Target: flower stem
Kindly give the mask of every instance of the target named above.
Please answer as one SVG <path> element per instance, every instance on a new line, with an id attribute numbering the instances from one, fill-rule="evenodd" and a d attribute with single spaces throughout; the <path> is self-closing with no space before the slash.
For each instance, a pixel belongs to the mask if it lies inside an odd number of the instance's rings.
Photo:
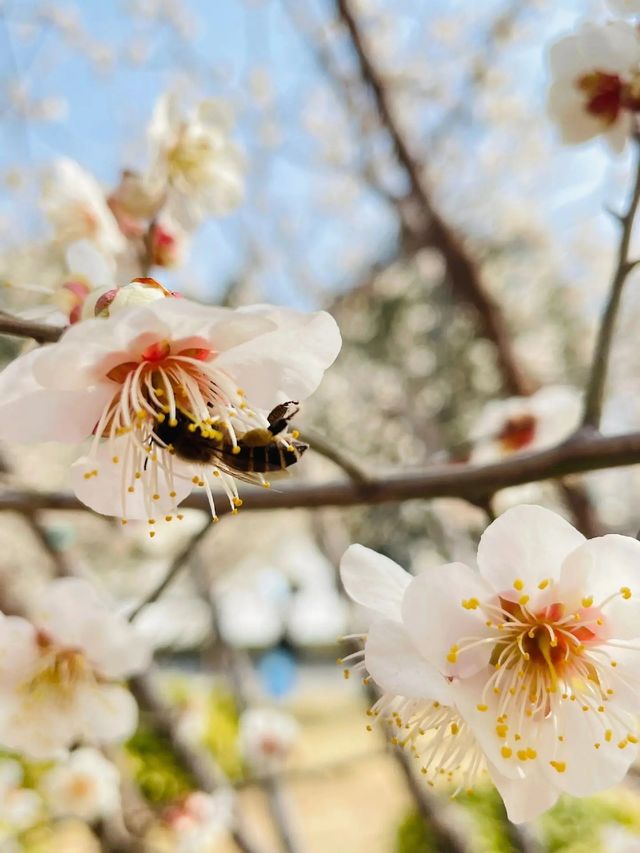
<path id="1" fill-rule="evenodd" d="M 589 378 L 586 389 L 583 419 L 583 426 L 598 429 L 601 421 L 604 393 L 607 378 L 610 353 L 614 337 L 615 326 L 625 282 L 638 261 L 629 261 L 629 249 L 635 218 L 640 200 L 640 135 L 636 134 L 634 140 L 636 151 L 636 171 L 633 189 L 628 208 L 625 214 L 619 217 L 621 228 L 616 267 L 614 273 L 608 300 L 602 318 L 597 339 Z"/>

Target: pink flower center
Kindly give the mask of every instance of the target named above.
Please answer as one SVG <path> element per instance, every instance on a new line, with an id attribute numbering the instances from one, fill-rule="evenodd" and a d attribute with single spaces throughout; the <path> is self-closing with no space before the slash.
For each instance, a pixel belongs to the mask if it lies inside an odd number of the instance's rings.
<path id="1" fill-rule="evenodd" d="M 531 444 L 535 437 L 537 426 L 536 418 L 528 413 L 508 419 L 497 437 L 504 452 L 508 453 L 512 452 L 516 452 Z"/>
<path id="2" fill-rule="evenodd" d="M 623 93 L 624 89 L 623 82 L 618 75 L 596 70 L 581 77 L 577 82 L 577 86 L 586 96 L 586 110 L 592 115 L 600 119 L 610 126 L 615 122 L 623 105 Z"/>

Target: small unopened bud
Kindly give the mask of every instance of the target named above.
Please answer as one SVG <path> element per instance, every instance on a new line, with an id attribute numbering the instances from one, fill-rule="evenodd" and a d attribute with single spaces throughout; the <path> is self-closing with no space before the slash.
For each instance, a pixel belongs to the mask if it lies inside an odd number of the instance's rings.
<path id="1" fill-rule="evenodd" d="M 102 292 L 94 302 L 94 316 L 106 318 L 125 308 L 137 306 L 165 298 L 174 296 L 174 294 L 152 278 L 139 278 L 134 280 L 129 284 L 119 288 L 113 288 Z"/>

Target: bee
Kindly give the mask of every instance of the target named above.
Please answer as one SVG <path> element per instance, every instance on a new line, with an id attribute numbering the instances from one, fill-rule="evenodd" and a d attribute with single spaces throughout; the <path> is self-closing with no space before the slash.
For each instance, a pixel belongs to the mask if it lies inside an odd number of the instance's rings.
<path id="1" fill-rule="evenodd" d="M 172 426 L 166 420 L 156 425 L 154 433 L 163 445 L 170 446 L 179 458 L 191 462 L 216 465 L 225 472 L 251 481 L 251 475 L 282 471 L 296 463 L 309 446 L 298 440 L 295 431 L 288 435 L 285 433 L 290 421 L 299 411 L 298 403 L 292 401 L 277 405 L 268 415 L 268 426 L 250 430 L 237 437 L 237 445 L 233 442 L 224 424 L 215 424 L 212 429 L 213 437 L 194 427 L 192 420 L 178 410 L 176 414 L 176 424 Z"/>

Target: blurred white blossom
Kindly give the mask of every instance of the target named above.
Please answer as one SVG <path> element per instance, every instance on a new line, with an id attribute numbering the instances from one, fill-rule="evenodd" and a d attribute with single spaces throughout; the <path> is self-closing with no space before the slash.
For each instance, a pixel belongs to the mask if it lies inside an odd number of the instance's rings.
<path id="1" fill-rule="evenodd" d="M 254 774 L 263 775 L 276 773 L 282 768 L 294 747 L 299 733 L 299 727 L 295 719 L 289 714 L 273 708 L 247 708 L 240 717 L 239 744 L 243 758 Z"/>
<path id="2" fill-rule="evenodd" d="M 75 817 L 91 822 L 107 817 L 117 812 L 120 806 L 120 775 L 115 765 L 95 749 L 88 747 L 75 749 L 71 755 L 46 772 L 40 779 L 39 787 L 51 812 L 54 817 Z"/>

